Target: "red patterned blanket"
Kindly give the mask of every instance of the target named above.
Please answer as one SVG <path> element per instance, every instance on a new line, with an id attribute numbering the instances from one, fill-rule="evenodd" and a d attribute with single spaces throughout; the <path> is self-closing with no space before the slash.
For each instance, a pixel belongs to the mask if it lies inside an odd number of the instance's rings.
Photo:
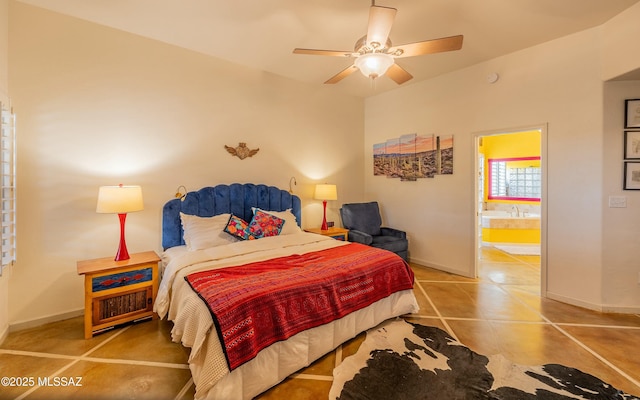
<path id="1" fill-rule="evenodd" d="M 284 340 L 304 330 L 330 322 L 371 304 L 395 292 L 412 288 L 414 276 L 409 266 L 394 253 L 355 243 L 351 243 L 340 247 L 298 255 L 294 255 L 243 265 L 194 273 L 185 277 L 188 283 L 208 305 L 223 345 L 229 366 L 232 370 L 255 357 L 260 350 L 278 341 Z"/>

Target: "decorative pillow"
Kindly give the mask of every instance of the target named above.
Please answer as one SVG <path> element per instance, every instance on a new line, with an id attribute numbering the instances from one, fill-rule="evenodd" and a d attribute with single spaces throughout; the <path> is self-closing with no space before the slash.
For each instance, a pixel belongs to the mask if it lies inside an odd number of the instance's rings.
<path id="1" fill-rule="evenodd" d="M 224 229 L 224 231 L 233 236 L 242 240 L 255 240 L 256 238 L 249 233 L 249 223 L 237 216 L 231 215 Z"/>
<path id="2" fill-rule="evenodd" d="M 181 221 L 184 233 L 184 239 L 188 250 L 192 251 L 199 250 L 235 242 L 239 240 L 226 234 L 223 230 L 231 214 L 222 214 L 211 217 L 202 217 L 180 213 Z"/>
<path id="3" fill-rule="evenodd" d="M 282 228 L 280 235 L 296 234 L 302 232 L 301 228 L 298 225 L 296 216 L 291 212 L 291 208 L 284 211 L 272 211 L 264 210 L 254 207 L 252 208 L 253 214 L 258 210 L 268 213 L 284 220 L 285 221 Z"/>
<path id="4" fill-rule="evenodd" d="M 285 222 L 284 220 L 276 216 L 257 209 L 255 210 L 254 215 L 249 225 L 248 233 L 258 239 L 264 237 L 275 236 L 279 235 Z"/>

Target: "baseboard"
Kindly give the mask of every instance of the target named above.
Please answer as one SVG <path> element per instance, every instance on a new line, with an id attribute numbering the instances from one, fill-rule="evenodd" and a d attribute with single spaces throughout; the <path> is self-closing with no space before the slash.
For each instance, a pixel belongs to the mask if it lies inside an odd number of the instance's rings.
<path id="1" fill-rule="evenodd" d="M 8 335 L 9 331 L 9 327 L 8 324 L 0 334 L 0 345 L 2 344 Z"/>
<path id="2" fill-rule="evenodd" d="M 615 306 L 611 305 L 595 304 L 572 298 L 556 294 L 556 293 L 547 292 L 546 297 L 550 299 L 562 302 L 568 304 L 583 308 L 599 312 L 609 313 L 626 314 L 640 314 L 640 307 Z"/>
<path id="3" fill-rule="evenodd" d="M 470 278 L 474 278 L 466 274 L 465 271 L 461 271 L 456 269 L 451 268 L 447 266 L 415 258 L 409 257 L 409 262 L 422 266 L 435 269 L 452 274 Z"/>
<path id="4" fill-rule="evenodd" d="M 604 305 L 603 308 L 603 312 L 611 313 L 628 314 L 636 314 L 640 316 L 640 307 L 636 307 L 616 306 L 610 306 Z"/>
<path id="5" fill-rule="evenodd" d="M 595 311 L 603 312 L 602 305 L 587 302 L 573 298 L 568 297 L 551 292 L 547 291 L 545 295 L 547 298 L 558 301 L 563 303 L 568 304 Z"/>
<path id="6" fill-rule="evenodd" d="M 564 296 L 551 292 L 547 292 L 544 297 L 567 304 L 595 311 L 600 312 L 624 314 L 640 314 L 640 307 L 612 306 L 610 305 L 596 304 Z M 423 260 L 409 257 L 411 263 L 426 267 L 435 269 L 457 275 L 472 278 L 461 271 L 439 264 Z"/>
<path id="7" fill-rule="evenodd" d="M 8 332 L 13 332 L 22 330 L 41 326 L 48 323 L 55 322 L 67 319 L 74 318 L 79 316 L 84 315 L 84 308 L 76 310 L 70 311 L 65 313 L 52 315 L 31 320 L 19 321 L 15 323 L 9 325 Z"/>

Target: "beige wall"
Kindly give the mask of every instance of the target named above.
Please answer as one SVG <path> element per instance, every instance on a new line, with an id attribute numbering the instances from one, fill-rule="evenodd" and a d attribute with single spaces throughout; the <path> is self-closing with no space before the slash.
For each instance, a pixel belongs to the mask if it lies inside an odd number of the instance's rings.
<path id="1" fill-rule="evenodd" d="M 640 269 L 638 261 L 640 254 L 638 221 L 640 221 L 640 191 L 622 191 L 623 170 L 624 104 L 625 99 L 640 99 L 640 81 L 615 81 L 605 83 L 604 98 L 603 156 L 604 161 L 603 188 L 603 239 L 602 244 L 603 308 L 616 310 L 623 307 L 636 312 L 640 309 Z M 624 13 L 617 16 L 606 23 L 602 28 L 603 38 L 602 43 L 603 77 L 608 80 L 640 69 L 640 53 L 632 49 L 637 49 L 637 39 L 640 35 L 640 4 L 636 4 Z M 627 208 L 607 208 L 608 196 L 625 196 L 627 200 Z"/>
<path id="2" fill-rule="evenodd" d="M 0 102 L 6 102 L 8 99 L 8 0 L 0 0 Z M 9 287 L 8 285 L 10 270 L 8 267 L 0 278 L 0 343 L 6 334 L 9 322 L 9 300 L 8 293 Z"/>
<path id="3" fill-rule="evenodd" d="M 602 80 L 640 67 L 631 53 L 601 45 L 636 36 L 638 5 L 603 26 L 365 100 L 335 95 L 324 87 L 306 85 L 136 36 L 11 1 L 10 80 L 6 79 L 6 31 L 0 36 L 0 90 L 10 87 L 19 121 L 19 261 L 13 271 L 7 299 L 7 278 L 0 278 L 0 336 L 7 321 L 19 327 L 82 309 L 82 279 L 76 274 L 75 261 L 115 254 L 118 236 L 116 216 L 94 214 L 97 186 L 122 182 L 143 185 L 146 209 L 127 218 L 127 239 L 130 252 L 160 248 L 160 208 L 180 184 L 192 189 L 215 183 L 264 182 L 287 189 L 291 175 L 297 178 L 296 192 L 302 197 L 304 226 L 318 226 L 322 205 L 311 199 L 314 182 L 338 183 L 339 200 L 329 204 L 329 218 L 338 221 L 337 209 L 342 202 L 376 199 L 381 203 L 384 223 L 408 230 L 412 260 L 470 276 L 474 273 L 474 136 L 480 132 L 543 125 L 548 126 L 546 160 L 548 183 L 544 213 L 547 229 L 548 294 L 552 297 L 593 308 L 640 312 L 640 291 L 637 283 L 638 192 L 621 192 L 621 103 L 624 98 L 640 98 L 639 82 L 616 82 L 603 85 Z M 372 144 L 410 132 L 455 135 L 455 174 L 410 183 L 372 175 Z M 241 140 L 261 149 L 256 157 L 241 161 L 224 153 L 223 145 L 236 145 Z M 606 209 L 608 195 L 628 195 L 628 209 Z M 499 72 L 500 80 L 491 86 L 485 79 L 489 72 Z M 6 20 L 7 0 L 0 0 L 0 20 Z"/>
<path id="4" fill-rule="evenodd" d="M 640 308 L 640 262 L 640 230 L 637 225 L 640 220 L 640 192 L 622 190 L 623 179 L 624 99 L 640 99 L 640 81 L 622 81 L 605 83 L 604 101 L 605 107 L 603 136 L 604 177 L 603 184 L 603 255 L 602 259 L 603 293 L 603 303 L 606 308 L 613 308 L 623 305 L 637 309 Z M 627 208 L 608 208 L 608 196 L 625 196 L 627 201 Z"/>
<path id="5" fill-rule="evenodd" d="M 299 184 L 293 188 L 303 201 L 303 227 L 318 227 L 322 218 L 322 203 L 312 199 L 314 183 L 337 183 L 339 200 L 328 204 L 328 219 L 338 221 L 337 208 L 342 202 L 362 200 L 364 100 L 335 94 L 326 87 L 302 84 L 144 38 L 11 1 L 10 6 L 10 80 L 16 112 L 19 118 L 18 179 L 19 184 L 18 221 L 19 252 L 10 287 L 10 323 L 23 325 L 32 320 L 76 311 L 83 307 L 83 279 L 76 274 L 76 260 L 115 255 L 119 233 L 117 216 L 94 213 L 98 186 L 121 183 L 142 185 L 146 210 L 127 216 L 127 244 L 130 252 L 160 249 L 160 209 L 181 184 L 192 190 L 212 184 L 240 182 L 266 183 L 287 189 L 293 175 Z M 241 161 L 225 152 L 224 145 L 237 146 L 240 141 L 260 150 L 256 156 Z"/>
<path id="6" fill-rule="evenodd" d="M 605 80 L 613 79 L 624 74 L 635 71 L 636 80 L 639 75 L 637 71 L 640 66 L 640 52 L 637 51 L 638 48 L 637 39 L 640 34 L 640 3 L 638 3 L 610 20 L 602 26 L 603 33 L 600 45 L 601 52 L 602 72 L 601 77 Z"/>
<path id="7" fill-rule="evenodd" d="M 545 248 L 547 269 L 547 296 L 591 308 L 631 312 L 640 312 L 640 287 L 637 283 L 637 238 L 640 232 L 637 222 L 638 207 L 635 193 L 626 192 L 631 202 L 628 208 L 610 219 L 605 209 L 607 195 L 621 193 L 620 129 L 623 111 L 620 99 L 625 96 L 640 97 L 637 83 L 619 83 L 626 90 L 617 90 L 612 102 L 610 95 L 604 108 L 599 44 L 608 33 L 599 28 L 589 30 L 502 57 L 425 82 L 367 99 L 365 122 L 365 197 L 381 200 L 388 225 L 406 229 L 410 237 L 410 258 L 415 261 L 464 275 L 474 275 L 475 212 L 474 167 L 474 136 L 480 132 L 505 130 L 518 127 L 547 126 L 545 164 L 547 171 L 547 188 L 543 206 L 543 220 L 547 226 Z M 410 182 L 372 176 L 372 145 L 391 137 L 413 133 L 454 134 L 454 174 Z M 621 241 L 607 229 L 624 219 L 625 240 Z M 613 113 L 616 124 L 610 132 L 603 132 L 604 111 Z M 491 72 L 496 72 L 501 76 L 496 84 L 488 84 L 485 78 Z M 608 257 L 614 255 L 625 260 L 612 268 Z M 608 135 L 616 135 L 616 141 L 610 141 Z M 609 275 L 622 273 L 615 279 Z"/>
<path id="8" fill-rule="evenodd" d="M 8 95 L 8 26 L 9 22 L 8 15 L 8 0 L 0 0 L 0 100 L 5 101 Z"/>

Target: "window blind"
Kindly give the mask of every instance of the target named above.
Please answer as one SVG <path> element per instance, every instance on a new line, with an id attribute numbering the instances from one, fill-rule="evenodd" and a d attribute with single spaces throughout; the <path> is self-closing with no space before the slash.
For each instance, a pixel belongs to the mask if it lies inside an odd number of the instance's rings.
<path id="1" fill-rule="evenodd" d="M 1 231 L 0 248 L 1 261 L 0 270 L 0 277 L 4 268 L 14 263 L 16 259 L 16 186 L 15 173 L 16 159 L 15 115 L 9 105 L 4 103 L 0 103 L 1 116 L 0 117 L 1 126 L 0 139 L 0 227 Z"/>

